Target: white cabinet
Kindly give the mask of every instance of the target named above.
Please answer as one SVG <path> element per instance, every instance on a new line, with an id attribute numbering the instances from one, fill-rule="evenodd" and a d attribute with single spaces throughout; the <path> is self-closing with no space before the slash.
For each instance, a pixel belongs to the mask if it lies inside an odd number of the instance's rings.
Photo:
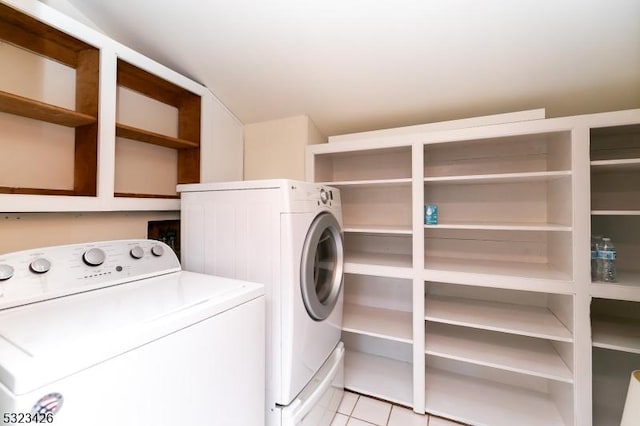
<path id="1" fill-rule="evenodd" d="M 55 105 L 57 101 L 41 100 L 36 96 L 23 97 L 0 90 L 0 119 L 11 122 L 20 121 L 22 134 L 10 137 L 3 143 L 26 150 L 21 138 L 29 138 L 32 161 L 23 163 L 23 169 L 49 169 L 47 150 L 40 152 L 36 145 L 51 145 L 51 139 L 59 138 L 59 129 L 70 128 L 70 149 L 64 160 L 70 165 L 62 173 L 56 169 L 35 183 L 12 172 L 11 179 L 0 179 L 0 211 L 8 212 L 55 211 L 179 210 L 179 198 L 175 191 L 176 183 L 232 179 L 242 170 L 242 125 L 217 100 L 207 88 L 132 50 L 35 0 L 0 0 L 0 18 L 3 28 L 0 38 L 15 45 L 33 60 L 20 62 L 20 66 L 35 64 L 31 85 L 36 88 L 44 83 L 65 85 L 64 89 L 40 88 L 45 92 L 75 92 L 75 110 L 72 101 L 65 108 Z M 60 78 L 61 72 L 50 73 L 50 60 L 69 65 L 71 78 Z M 41 126 L 40 121 L 50 123 L 39 133 L 29 130 Z M 65 173 L 62 184 L 50 178 Z M 224 167 L 217 156 L 221 154 L 227 156 Z"/>
<path id="2" fill-rule="evenodd" d="M 569 117 L 497 124 L 460 129 L 420 128 L 415 132 L 368 132 L 362 137 L 351 135 L 329 138 L 332 143 L 307 147 L 307 179 L 340 187 L 343 205 L 346 249 L 345 304 L 343 338 L 348 350 L 345 377 L 346 388 L 412 406 L 416 412 L 429 412 L 473 424 L 510 425 L 565 425 L 614 424 L 621 413 L 620 401 L 613 403 L 627 382 L 630 364 L 640 367 L 638 343 L 640 290 L 640 203 L 640 110 Z M 590 283 L 589 232 L 610 235 L 618 247 L 620 278 L 618 284 Z M 438 204 L 439 224 L 424 225 L 423 205 Z"/>

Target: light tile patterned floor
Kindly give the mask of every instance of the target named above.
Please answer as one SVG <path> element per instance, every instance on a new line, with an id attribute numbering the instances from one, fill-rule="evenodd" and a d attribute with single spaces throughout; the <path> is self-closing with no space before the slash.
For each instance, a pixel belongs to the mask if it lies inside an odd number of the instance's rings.
<path id="1" fill-rule="evenodd" d="M 346 390 L 341 404 L 331 426 L 370 426 L 374 425 L 379 426 L 460 426 L 460 424 L 450 420 L 428 415 L 420 415 L 415 413 L 409 409 L 403 407 L 355 393 Z"/>

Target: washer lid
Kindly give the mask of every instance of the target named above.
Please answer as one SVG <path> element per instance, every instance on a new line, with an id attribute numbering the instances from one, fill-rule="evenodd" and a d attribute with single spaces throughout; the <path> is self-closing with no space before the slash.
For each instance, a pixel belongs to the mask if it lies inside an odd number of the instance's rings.
<path id="1" fill-rule="evenodd" d="M 0 311 L 0 382 L 16 394 L 22 394 L 145 344 L 265 294 L 263 285 L 183 271 L 38 303 Z"/>

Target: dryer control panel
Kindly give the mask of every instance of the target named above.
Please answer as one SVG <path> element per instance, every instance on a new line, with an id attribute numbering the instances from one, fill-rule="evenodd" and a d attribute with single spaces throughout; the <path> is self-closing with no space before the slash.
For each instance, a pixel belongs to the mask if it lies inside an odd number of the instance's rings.
<path id="1" fill-rule="evenodd" d="M 120 240 L 49 247 L 0 255 L 0 310 L 12 307 L 105 287 L 179 271 L 181 267 L 176 255 L 170 247 L 160 241 L 150 240 Z"/>

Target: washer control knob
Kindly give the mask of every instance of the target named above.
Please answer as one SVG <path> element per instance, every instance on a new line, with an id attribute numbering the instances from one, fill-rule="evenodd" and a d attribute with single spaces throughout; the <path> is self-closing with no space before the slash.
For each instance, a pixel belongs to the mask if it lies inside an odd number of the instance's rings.
<path id="1" fill-rule="evenodd" d="M 14 272 L 14 268 L 11 266 L 7 264 L 0 264 L 0 281 L 4 281 L 9 279 L 13 276 Z"/>
<path id="2" fill-rule="evenodd" d="M 88 250 L 83 254 L 83 260 L 87 265 L 92 266 L 98 266 L 104 263 L 106 256 L 105 252 L 99 248 L 92 248 Z"/>
<path id="3" fill-rule="evenodd" d="M 44 258 L 38 258 L 36 259 L 30 263 L 29 267 L 32 272 L 36 273 L 41 274 L 45 273 L 49 271 L 51 267 L 51 262 L 48 260 Z"/>
<path id="4" fill-rule="evenodd" d="M 140 259 L 144 256 L 144 252 L 143 248 L 139 246 L 135 246 L 130 250 L 130 254 L 132 258 L 136 259 Z"/>
<path id="5" fill-rule="evenodd" d="M 329 199 L 329 195 L 328 193 L 325 189 L 321 189 L 320 192 L 320 199 L 323 204 L 325 204 L 327 203 Z"/>
<path id="6" fill-rule="evenodd" d="M 159 257 L 163 255 L 164 253 L 164 248 L 160 245 L 153 245 L 151 249 L 151 253 L 155 256 Z"/>

